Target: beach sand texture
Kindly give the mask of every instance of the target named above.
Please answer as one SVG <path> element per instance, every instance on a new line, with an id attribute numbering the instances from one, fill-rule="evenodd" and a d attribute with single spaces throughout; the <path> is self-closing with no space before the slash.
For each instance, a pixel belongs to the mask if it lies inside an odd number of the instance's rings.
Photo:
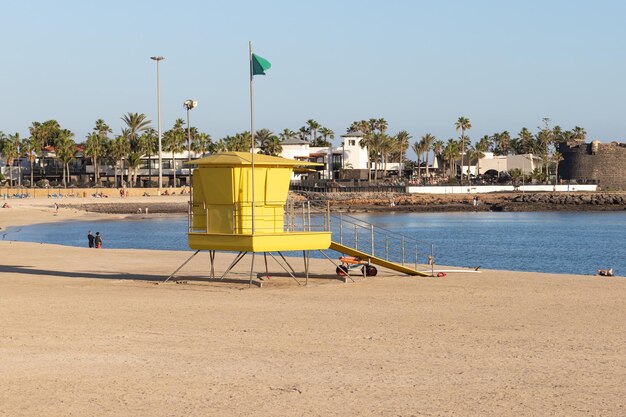
<path id="1" fill-rule="evenodd" d="M 384 270 L 376 277 L 345 284 L 335 280 L 312 280 L 310 286 L 300 288 L 291 278 L 273 278 L 262 290 L 237 283 L 194 282 L 158 284 L 189 256 L 188 252 L 132 250 L 96 250 L 0 240 L 0 415 L 13 416 L 218 416 L 397 416 L 494 415 L 626 416 L 626 279 L 484 270 L 482 274 L 451 274 L 443 278 L 418 278 L 399 276 Z M 55 217 L 48 201 L 39 205 L 27 203 L 0 210 L 0 226 L 103 216 L 62 208 Z M 181 278 L 208 274 L 209 254 L 202 253 L 181 272 Z M 333 274 L 334 268 L 328 261 L 313 259 L 312 272 Z M 232 277 L 247 279 L 250 257 L 246 257 Z M 218 255 L 217 271 L 223 271 L 233 255 Z"/>

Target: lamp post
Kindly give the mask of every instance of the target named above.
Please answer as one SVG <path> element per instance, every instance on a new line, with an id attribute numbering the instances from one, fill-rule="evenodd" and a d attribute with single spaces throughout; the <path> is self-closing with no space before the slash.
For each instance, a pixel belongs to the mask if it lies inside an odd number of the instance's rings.
<path id="1" fill-rule="evenodd" d="M 161 123 L 160 100 L 160 89 L 159 66 L 159 62 L 165 58 L 162 56 L 152 56 L 151 59 L 157 62 L 157 109 L 158 131 L 158 165 L 158 194 L 161 195 L 162 187 L 162 138 Z"/>
<path id="2" fill-rule="evenodd" d="M 190 120 L 190 111 L 198 105 L 197 101 L 190 99 L 184 101 L 184 106 L 187 111 L 187 140 L 188 162 L 191 162 L 191 143 Z M 188 178 L 187 183 L 191 190 L 191 168 L 189 164 L 188 169 Z"/>

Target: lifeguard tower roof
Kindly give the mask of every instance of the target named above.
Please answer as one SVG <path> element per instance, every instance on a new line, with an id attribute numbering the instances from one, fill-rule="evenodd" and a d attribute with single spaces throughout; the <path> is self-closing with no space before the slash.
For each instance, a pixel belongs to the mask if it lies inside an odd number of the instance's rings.
<path id="1" fill-rule="evenodd" d="M 225 152 L 198 159 L 191 162 L 199 167 L 213 166 L 251 166 L 252 162 L 252 155 L 248 152 Z M 317 166 L 322 164 L 310 162 L 294 160 L 278 157 L 260 154 L 254 154 L 254 162 L 255 166 L 293 167 L 298 166 Z"/>

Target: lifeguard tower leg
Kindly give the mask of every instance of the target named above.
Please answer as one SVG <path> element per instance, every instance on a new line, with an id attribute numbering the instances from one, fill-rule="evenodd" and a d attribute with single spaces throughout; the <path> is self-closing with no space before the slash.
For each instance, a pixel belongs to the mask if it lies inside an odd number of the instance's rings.
<path id="1" fill-rule="evenodd" d="M 271 257 L 276 261 L 276 263 L 282 267 L 298 284 L 300 286 L 302 285 L 297 279 L 295 276 L 295 273 L 290 272 L 271 252 L 268 252 Z M 291 268 L 291 267 L 288 263 L 287 265 Z"/>
<path id="2" fill-rule="evenodd" d="M 269 275 L 267 259 L 267 253 L 265 252 L 263 253 L 264 257 L 264 261 L 266 274 L 266 278 L 270 279 L 269 278 Z"/>
<path id="3" fill-rule="evenodd" d="M 215 278 L 214 267 L 215 254 L 215 250 L 211 250 L 209 251 L 210 259 L 211 271 L 210 278 L 213 279 Z"/>
<path id="4" fill-rule="evenodd" d="M 169 281 L 172 277 L 174 277 L 176 273 L 180 270 L 194 257 L 201 251 L 199 250 L 198 250 L 193 254 L 178 268 L 166 279 L 165 279 L 164 283 Z"/>
<path id="5" fill-rule="evenodd" d="M 306 250 L 303 250 L 303 254 L 305 273 L 305 285 L 308 285 L 309 269 L 310 251 Z"/>
<path id="6" fill-rule="evenodd" d="M 247 253 L 248 252 L 239 252 L 238 254 L 227 269 L 222 275 L 219 280 L 223 280 L 226 275 Z"/>
<path id="7" fill-rule="evenodd" d="M 296 274 L 296 273 L 293 267 L 291 267 L 291 266 L 283 255 L 279 250 L 278 253 L 283 260 L 289 267 L 294 275 Z"/>
<path id="8" fill-rule="evenodd" d="M 250 272 L 249 285 L 250 288 L 252 285 L 252 279 L 254 268 L 255 252 L 252 252 L 251 268 Z"/>

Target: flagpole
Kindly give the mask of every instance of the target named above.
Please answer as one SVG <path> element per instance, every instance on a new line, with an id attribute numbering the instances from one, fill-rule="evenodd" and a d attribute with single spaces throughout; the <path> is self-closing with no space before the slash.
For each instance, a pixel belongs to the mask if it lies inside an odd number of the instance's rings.
<path id="1" fill-rule="evenodd" d="M 255 190 L 254 171 L 255 167 L 254 163 L 255 145 L 254 117 L 253 94 L 253 72 L 252 49 L 252 45 L 250 40 L 249 42 L 249 51 L 250 73 L 250 119 L 251 149 L 251 180 L 252 184 L 251 191 L 251 196 L 252 200 L 251 207 L 251 213 L 252 217 L 251 222 L 251 232 L 253 236 L 255 232 Z"/>

